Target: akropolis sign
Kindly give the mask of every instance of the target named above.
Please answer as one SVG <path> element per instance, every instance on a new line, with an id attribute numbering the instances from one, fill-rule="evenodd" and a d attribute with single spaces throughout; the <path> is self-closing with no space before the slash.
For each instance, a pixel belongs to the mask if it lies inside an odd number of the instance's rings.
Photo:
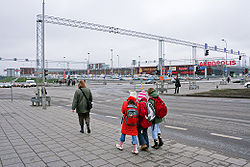
<path id="1" fill-rule="evenodd" d="M 229 61 L 206 61 L 208 62 L 203 61 L 198 64 L 201 66 L 213 66 L 222 65 L 220 66 L 227 65 L 236 65 L 236 61 L 235 60 L 231 60 Z"/>

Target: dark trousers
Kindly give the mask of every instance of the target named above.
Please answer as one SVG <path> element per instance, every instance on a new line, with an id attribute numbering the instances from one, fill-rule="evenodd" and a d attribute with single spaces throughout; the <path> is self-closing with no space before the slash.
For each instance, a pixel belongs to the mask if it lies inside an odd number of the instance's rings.
<path id="1" fill-rule="evenodd" d="M 148 132 L 147 133 L 148 128 L 144 128 L 140 126 L 137 127 L 138 131 L 138 136 L 140 146 L 141 145 L 145 145 L 146 144 L 149 149 L 149 145 Z"/>
<path id="2" fill-rule="evenodd" d="M 175 95 L 177 93 L 178 95 L 179 91 L 179 87 L 177 86 L 175 86 Z"/>
<path id="3" fill-rule="evenodd" d="M 79 121 L 80 126 L 83 127 L 84 125 L 84 119 L 87 126 L 88 128 L 90 124 L 90 119 L 89 112 L 87 113 L 78 113 Z"/>

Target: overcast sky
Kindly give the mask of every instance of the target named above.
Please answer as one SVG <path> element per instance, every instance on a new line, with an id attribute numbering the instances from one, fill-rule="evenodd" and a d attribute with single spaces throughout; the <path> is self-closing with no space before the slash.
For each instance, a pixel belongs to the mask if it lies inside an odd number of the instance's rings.
<path id="1" fill-rule="evenodd" d="M 96 23 L 116 27 L 185 40 L 202 44 L 207 43 L 212 46 L 216 45 L 221 48 L 225 48 L 225 43 L 220 40 L 223 38 L 227 40 L 228 48 L 243 52 L 249 57 L 250 49 L 250 36 L 249 32 L 250 28 L 250 0 L 122 0 L 45 0 L 46 10 L 46 14 L 49 15 Z M 107 33 L 50 24 L 46 24 L 45 37 L 45 59 L 63 61 L 72 61 L 86 61 L 88 51 L 90 54 L 90 63 L 105 63 L 110 64 L 111 53 L 110 49 L 114 49 L 114 67 L 118 67 L 118 54 L 120 59 L 120 66 L 131 66 L 132 59 L 136 59 L 140 56 L 142 61 L 149 60 L 156 60 L 158 57 L 158 41 L 141 39 L 133 37 L 116 35 Z M 8 58 L 27 59 L 36 60 L 36 15 L 41 13 L 42 5 L 42 0 L 6 0 L 1 2 L 0 9 L 0 57 L 7 59 Z M 171 60 L 190 59 L 192 53 L 189 47 L 166 43 L 165 46 L 165 58 Z M 23 63 L 0 61 L 0 74 L 3 74 L 3 69 L 10 67 L 31 66 L 35 67 L 35 62 Z M 217 53 L 210 51 L 209 57 L 225 57 L 224 53 Z M 204 50 L 197 49 L 197 58 L 204 58 Z M 65 67 L 63 63 L 49 64 L 49 67 Z M 228 58 L 233 58 L 238 59 L 238 56 L 228 56 Z M 80 68 L 78 64 L 75 68 Z"/>

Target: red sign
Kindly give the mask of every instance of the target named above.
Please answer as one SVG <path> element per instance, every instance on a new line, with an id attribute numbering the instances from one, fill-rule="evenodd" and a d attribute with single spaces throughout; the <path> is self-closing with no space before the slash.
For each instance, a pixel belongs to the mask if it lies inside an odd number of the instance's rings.
<path id="1" fill-rule="evenodd" d="M 230 61 L 232 60 L 228 61 L 210 61 L 204 62 L 206 61 L 200 62 L 200 64 L 198 65 L 203 66 L 211 66 L 222 65 L 220 66 L 229 65 L 236 65 L 236 61 L 234 60 Z"/>

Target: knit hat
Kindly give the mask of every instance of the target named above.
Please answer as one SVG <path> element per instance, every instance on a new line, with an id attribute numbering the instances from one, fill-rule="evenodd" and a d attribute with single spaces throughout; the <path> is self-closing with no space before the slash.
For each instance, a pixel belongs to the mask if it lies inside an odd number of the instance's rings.
<path id="1" fill-rule="evenodd" d="M 136 102 L 136 98 L 132 96 L 129 96 L 128 98 L 128 102 L 130 100 L 134 100 L 132 101 Z"/>
<path id="2" fill-rule="evenodd" d="M 145 90 L 143 90 L 139 93 L 138 98 L 139 102 L 142 98 L 146 98 L 146 94 Z"/>
<path id="3" fill-rule="evenodd" d="M 134 91 L 130 91 L 130 95 L 128 96 L 131 96 L 135 98 L 137 98 L 137 93 Z"/>

